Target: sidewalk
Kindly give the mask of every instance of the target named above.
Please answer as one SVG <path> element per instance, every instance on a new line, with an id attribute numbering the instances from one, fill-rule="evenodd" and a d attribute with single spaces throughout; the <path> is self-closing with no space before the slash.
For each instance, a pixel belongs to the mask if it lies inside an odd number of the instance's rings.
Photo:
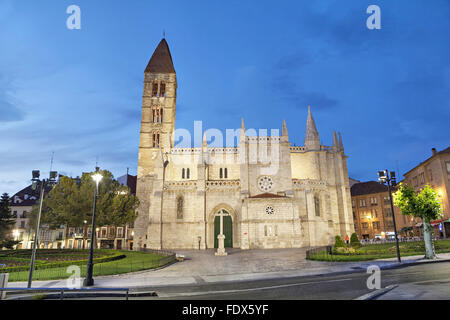
<path id="1" fill-rule="evenodd" d="M 398 286 L 390 291 L 376 298 L 376 300 L 450 300 L 450 278 L 447 279 L 431 281 L 415 282 L 414 283 L 402 284 Z"/>
<path id="2" fill-rule="evenodd" d="M 133 288 L 167 286 L 240 281 L 305 276 L 335 273 L 358 272 L 365 272 L 368 266 L 377 265 L 382 269 L 386 269 L 423 263 L 432 263 L 438 261 L 450 261 L 450 253 L 438 255 L 438 259 L 434 261 L 423 260 L 423 256 L 404 257 L 400 265 L 395 258 L 361 262 L 327 262 L 306 260 L 305 255 L 306 249 L 241 250 L 237 249 L 231 249 L 228 256 L 220 257 L 215 256 L 213 250 L 200 251 L 196 250 L 185 251 L 181 250 L 176 252 L 185 256 L 185 261 L 176 263 L 159 270 L 150 270 L 119 275 L 95 277 L 95 286 L 104 288 L 113 287 L 122 287 Z M 54 280 L 52 281 L 33 281 L 33 287 L 66 287 L 66 280 Z M 11 282 L 8 287 L 26 287 L 26 282 Z"/>

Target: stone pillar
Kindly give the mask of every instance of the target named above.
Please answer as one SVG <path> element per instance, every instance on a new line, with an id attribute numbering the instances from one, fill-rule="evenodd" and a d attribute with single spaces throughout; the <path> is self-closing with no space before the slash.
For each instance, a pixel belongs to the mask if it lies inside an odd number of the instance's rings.
<path id="1" fill-rule="evenodd" d="M 220 219 L 220 233 L 218 236 L 218 248 L 216 253 L 214 254 L 217 256 L 225 256 L 227 255 L 227 251 L 226 253 L 224 245 L 225 236 L 223 233 L 223 213 L 221 212 L 219 213 Z"/>

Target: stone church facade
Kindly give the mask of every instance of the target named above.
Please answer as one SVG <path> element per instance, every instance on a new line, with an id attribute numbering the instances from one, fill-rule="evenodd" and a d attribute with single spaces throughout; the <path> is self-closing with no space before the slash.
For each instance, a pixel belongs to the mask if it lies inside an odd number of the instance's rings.
<path id="1" fill-rule="evenodd" d="M 320 143 L 319 136 L 310 108 L 308 114 L 304 146 L 294 146 L 290 143 L 286 123 L 283 122 L 281 135 L 259 136 L 247 134 L 242 120 L 241 129 L 236 130 L 236 147 L 208 147 L 205 134 L 201 148 L 174 148 L 177 87 L 176 74 L 167 42 L 164 38 L 159 44 L 145 70 L 137 182 L 137 195 L 140 200 L 139 213 L 134 226 L 134 248 L 169 249 L 203 249 L 217 247 L 220 220 L 219 216 L 223 217 L 223 232 L 225 236 L 225 246 L 244 249 L 265 248 L 293 248 L 326 245 L 333 243 L 336 234 L 344 237 L 354 232 L 347 162 L 341 137 L 334 132 L 332 146 L 325 146 Z"/>

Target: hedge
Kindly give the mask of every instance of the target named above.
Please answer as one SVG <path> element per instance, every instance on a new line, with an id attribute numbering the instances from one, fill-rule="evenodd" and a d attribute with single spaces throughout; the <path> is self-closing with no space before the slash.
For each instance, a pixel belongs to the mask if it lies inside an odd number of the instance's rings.
<path id="1" fill-rule="evenodd" d="M 56 268 L 60 267 L 64 267 L 72 265 L 83 265 L 87 263 L 87 260 L 75 260 L 73 261 L 56 262 L 50 263 L 38 263 L 36 262 L 35 266 L 35 270 L 42 269 Z M 93 261 L 95 263 L 103 263 L 122 259 L 126 257 L 126 255 L 121 253 L 117 253 L 110 256 L 98 258 L 94 258 Z M 29 270 L 30 266 L 28 265 L 26 266 L 18 266 L 12 267 L 0 268 L 0 273 L 7 273 L 24 271 Z"/>

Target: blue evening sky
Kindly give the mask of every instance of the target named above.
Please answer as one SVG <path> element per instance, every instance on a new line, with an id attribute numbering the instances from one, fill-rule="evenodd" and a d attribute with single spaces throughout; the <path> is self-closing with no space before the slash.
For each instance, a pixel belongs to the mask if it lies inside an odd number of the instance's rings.
<path id="1" fill-rule="evenodd" d="M 94 169 L 97 157 L 100 166 L 112 171 L 115 176 L 123 175 L 129 166 L 131 174 L 136 174 L 144 70 L 165 29 L 177 73 L 178 89 L 176 127 L 193 130 L 193 120 L 203 120 L 203 128 L 239 128 L 243 116 L 247 128 L 280 128 L 285 118 L 292 144 L 303 145 L 308 105 L 311 105 L 322 142 L 331 146 L 333 128 L 342 132 L 351 177 L 362 180 L 375 179 L 377 170 L 387 168 L 403 173 L 430 156 L 432 146 L 440 150 L 449 146 L 450 86 L 450 0 L 294 1 L 224 1 L 64 0 L 0 0 L 0 192 L 14 193 L 28 184 L 33 169 L 40 169 L 45 176 L 49 172 L 51 153 L 55 152 L 53 169 L 74 176 Z M 372 4 L 380 5 L 382 30 L 366 29 L 366 8 Z M 66 9 L 71 3 L 81 7 L 81 30 L 68 30 Z"/>

